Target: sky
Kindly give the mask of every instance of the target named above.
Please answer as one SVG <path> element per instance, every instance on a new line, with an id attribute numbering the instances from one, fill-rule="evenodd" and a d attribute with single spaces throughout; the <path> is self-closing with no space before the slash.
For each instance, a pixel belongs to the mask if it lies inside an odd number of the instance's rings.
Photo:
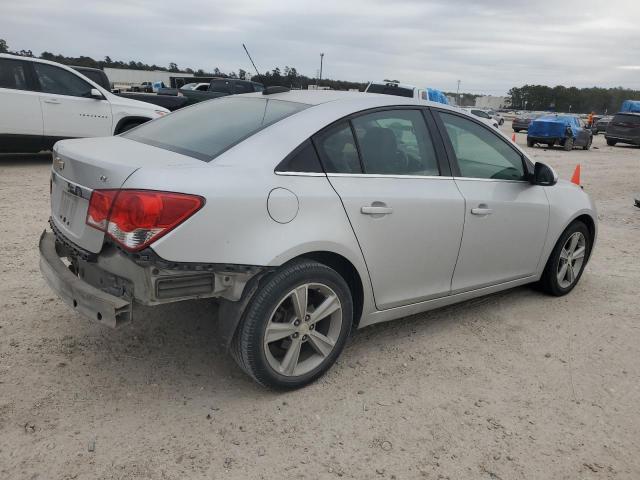
<path id="1" fill-rule="evenodd" d="M 114 59 L 167 66 L 172 61 L 182 68 L 230 71 L 253 70 L 241 44 L 245 43 L 261 72 L 288 65 L 313 78 L 319 69 L 320 53 L 324 53 L 323 78 L 362 81 L 390 78 L 414 85 L 455 92 L 460 79 L 460 91 L 504 96 L 511 87 L 527 84 L 640 88 L 640 0 L 499 0 L 373 0 L 369 1 L 351 0 L 230 0 L 125 0 L 0 0 L 0 37 L 6 40 L 11 50 L 28 49 L 39 55 L 43 51 L 101 59 L 108 55 Z"/>

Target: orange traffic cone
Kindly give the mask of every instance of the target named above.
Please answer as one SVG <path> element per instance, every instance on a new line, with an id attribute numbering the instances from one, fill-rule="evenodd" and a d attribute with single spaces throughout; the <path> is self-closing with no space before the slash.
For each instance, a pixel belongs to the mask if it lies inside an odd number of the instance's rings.
<path id="1" fill-rule="evenodd" d="M 516 143 L 516 135 L 514 132 L 512 135 L 512 142 L 515 143 Z"/>
<path id="2" fill-rule="evenodd" d="M 571 182 L 577 185 L 580 185 L 580 177 L 581 169 L 580 164 L 577 164 L 577 165 L 571 178 Z"/>

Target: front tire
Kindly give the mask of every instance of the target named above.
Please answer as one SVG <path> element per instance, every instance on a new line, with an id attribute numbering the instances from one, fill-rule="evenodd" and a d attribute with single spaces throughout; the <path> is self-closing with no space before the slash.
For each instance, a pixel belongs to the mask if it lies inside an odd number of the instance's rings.
<path id="1" fill-rule="evenodd" d="M 567 228 L 560 237 L 551 254 L 539 283 L 543 290 L 551 295 L 562 296 L 570 292 L 578 282 L 583 272 L 591 252 L 592 242 L 591 235 L 586 225 L 580 221 L 576 221 Z"/>
<path id="2" fill-rule="evenodd" d="M 518 128 L 517 128 L 513 128 L 513 129 L 515 133 L 518 133 L 522 130 Z"/>
<path id="3" fill-rule="evenodd" d="M 310 260 L 298 260 L 284 266 L 268 277 L 254 295 L 244 314 L 232 343 L 232 354 L 237 363 L 246 373 L 263 386 L 279 389 L 294 389 L 309 384 L 321 376 L 331 367 L 342 351 L 350 332 L 353 321 L 353 302 L 349 288 L 344 278 L 330 267 Z"/>
<path id="4" fill-rule="evenodd" d="M 606 142 L 608 146 L 615 146 L 617 143 L 617 141 L 612 139 L 606 139 Z"/>
<path id="5" fill-rule="evenodd" d="M 592 144 L 593 139 L 590 137 L 587 142 L 587 144 L 582 148 L 585 150 L 589 150 Z"/>
<path id="6" fill-rule="evenodd" d="M 535 143 L 534 141 L 528 138 L 527 139 L 527 146 L 531 148 L 533 148 L 534 147 Z"/>

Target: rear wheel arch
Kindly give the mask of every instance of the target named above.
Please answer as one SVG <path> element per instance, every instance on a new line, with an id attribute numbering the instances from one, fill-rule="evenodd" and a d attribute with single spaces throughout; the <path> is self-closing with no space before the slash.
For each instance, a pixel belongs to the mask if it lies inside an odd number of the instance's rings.
<path id="1" fill-rule="evenodd" d="M 119 120 L 114 130 L 114 135 L 117 135 L 133 127 L 125 128 L 133 124 L 135 126 L 145 123 L 152 118 L 137 116 L 128 116 L 130 117 L 125 117 Z"/>
<path id="2" fill-rule="evenodd" d="M 354 327 L 359 324 L 363 309 L 364 301 L 364 290 L 361 276 L 355 266 L 345 257 L 339 254 L 328 251 L 316 251 L 303 254 L 290 260 L 293 261 L 303 258 L 309 259 L 325 265 L 331 268 L 343 277 L 349 287 L 352 297 L 354 310 L 353 314 Z"/>

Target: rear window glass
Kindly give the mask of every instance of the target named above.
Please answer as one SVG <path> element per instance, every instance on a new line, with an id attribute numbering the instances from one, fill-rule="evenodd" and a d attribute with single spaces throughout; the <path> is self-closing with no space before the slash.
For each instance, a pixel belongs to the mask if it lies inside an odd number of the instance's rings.
<path id="1" fill-rule="evenodd" d="M 623 123 L 635 125 L 640 125 L 640 115 L 623 114 L 619 114 L 614 117 L 613 122 L 616 123 Z"/>
<path id="2" fill-rule="evenodd" d="M 266 127 L 309 107 L 305 104 L 264 98 L 250 98 L 224 97 L 197 104 L 175 112 L 165 117 L 143 125 L 123 135 L 126 138 L 193 157 L 208 162 L 231 147 Z"/>
<path id="3" fill-rule="evenodd" d="M 387 85 L 379 84 L 370 84 L 367 90 L 367 93 L 373 93 L 391 95 L 406 97 L 412 98 L 414 94 L 413 89 L 396 86 L 392 84 Z"/>

